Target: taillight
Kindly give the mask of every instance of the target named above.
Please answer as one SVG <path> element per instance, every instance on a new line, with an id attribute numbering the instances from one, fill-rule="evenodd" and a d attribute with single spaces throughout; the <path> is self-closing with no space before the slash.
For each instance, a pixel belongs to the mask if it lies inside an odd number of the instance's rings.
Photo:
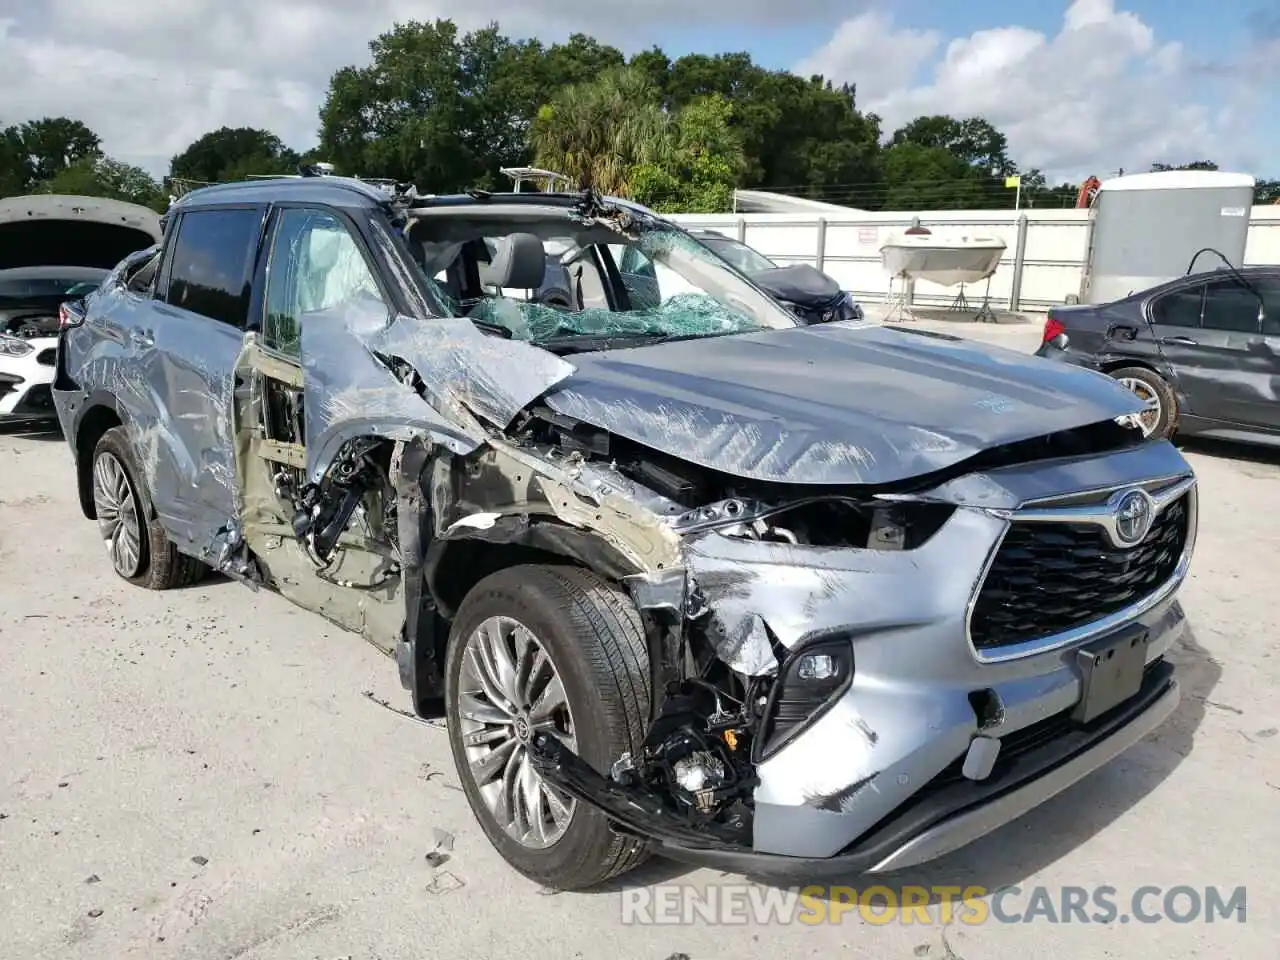
<path id="1" fill-rule="evenodd" d="M 1045 321 L 1042 337 L 1042 344 L 1051 342 L 1066 332 L 1064 324 L 1050 314 Z"/>
<path id="2" fill-rule="evenodd" d="M 81 325 L 85 319 L 85 312 L 83 306 L 75 302 L 68 301 L 61 304 L 58 311 L 59 331 L 64 330 Z"/>

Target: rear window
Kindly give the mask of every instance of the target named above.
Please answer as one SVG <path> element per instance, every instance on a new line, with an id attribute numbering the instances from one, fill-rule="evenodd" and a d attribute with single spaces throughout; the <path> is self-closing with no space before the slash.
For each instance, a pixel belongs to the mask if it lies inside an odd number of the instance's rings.
<path id="1" fill-rule="evenodd" d="M 1151 305 L 1152 320 L 1156 325 L 1187 327 L 1199 327 L 1200 323 L 1203 292 L 1203 284 L 1178 290 L 1164 295 L 1155 300 Z"/>
<path id="2" fill-rule="evenodd" d="M 255 209 L 192 210 L 184 213 L 178 226 L 166 298 L 166 303 L 239 328 L 245 324 L 248 311 L 253 267 L 262 220 L 262 211 Z"/>

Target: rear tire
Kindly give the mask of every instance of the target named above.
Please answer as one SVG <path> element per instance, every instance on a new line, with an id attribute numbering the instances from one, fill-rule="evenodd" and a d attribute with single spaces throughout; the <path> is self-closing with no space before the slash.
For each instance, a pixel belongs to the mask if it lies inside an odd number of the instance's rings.
<path id="1" fill-rule="evenodd" d="M 1148 403 L 1150 412 L 1142 415 L 1141 420 L 1145 437 L 1169 439 L 1176 430 L 1179 410 L 1176 394 L 1168 382 L 1152 370 L 1142 367 L 1124 367 L 1109 372 L 1111 376 Z"/>
<path id="2" fill-rule="evenodd" d="M 530 649 L 529 636 L 536 642 L 537 675 L 548 676 L 537 650 L 550 661 L 550 676 L 561 683 L 565 705 L 554 732 L 598 771 L 607 771 L 618 757 L 639 747 L 647 729 L 651 694 L 647 645 L 638 612 L 626 593 L 589 571 L 571 566 L 525 565 L 504 569 L 483 579 L 466 595 L 452 626 L 445 667 L 447 725 L 454 758 L 467 800 L 490 842 L 516 871 L 545 886 L 566 890 L 590 888 L 638 866 L 650 854 L 644 841 L 615 833 L 602 812 L 581 802 L 552 807 L 565 797 L 537 780 L 538 788 L 553 794 L 544 802 L 535 798 L 538 828 L 532 829 L 524 790 L 520 760 L 529 729 L 547 721 L 522 701 L 544 702 L 541 695 L 525 695 L 535 688 L 528 670 L 521 668 L 520 649 Z M 492 648 L 495 635 L 502 639 L 507 668 L 486 669 L 497 660 L 478 661 L 477 655 Z M 482 688 L 495 688 L 500 695 L 514 688 L 513 697 L 491 696 Z"/>
<path id="3" fill-rule="evenodd" d="M 94 449 L 90 475 L 96 515 L 101 533 L 115 572 L 128 582 L 154 590 L 172 589 L 197 583 L 208 570 L 205 564 L 178 551 L 161 528 L 124 427 L 116 427 L 104 432 Z"/>

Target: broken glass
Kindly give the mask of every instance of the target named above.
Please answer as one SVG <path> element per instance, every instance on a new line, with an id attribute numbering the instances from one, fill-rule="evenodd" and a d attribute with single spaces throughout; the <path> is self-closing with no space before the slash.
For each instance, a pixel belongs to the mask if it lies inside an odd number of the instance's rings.
<path id="1" fill-rule="evenodd" d="M 704 336 L 760 330 L 760 325 L 744 312 L 732 310 L 707 294 L 681 293 L 654 307 L 624 312 L 593 308 L 572 312 L 532 302 L 505 298 L 485 299 L 467 313 L 471 319 L 502 326 L 511 331 L 513 338 L 543 343 L 564 337 L 585 336 L 618 337 L 643 336 Z"/>

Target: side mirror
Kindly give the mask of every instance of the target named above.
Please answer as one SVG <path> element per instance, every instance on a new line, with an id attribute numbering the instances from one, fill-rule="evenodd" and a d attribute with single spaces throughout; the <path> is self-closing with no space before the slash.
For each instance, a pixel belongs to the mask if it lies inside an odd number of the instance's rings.
<path id="1" fill-rule="evenodd" d="M 79 326 L 84 322 L 86 315 L 86 302 L 82 298 L 64 302 L 59 306 L 58 319 L 59 331 Z"/>

